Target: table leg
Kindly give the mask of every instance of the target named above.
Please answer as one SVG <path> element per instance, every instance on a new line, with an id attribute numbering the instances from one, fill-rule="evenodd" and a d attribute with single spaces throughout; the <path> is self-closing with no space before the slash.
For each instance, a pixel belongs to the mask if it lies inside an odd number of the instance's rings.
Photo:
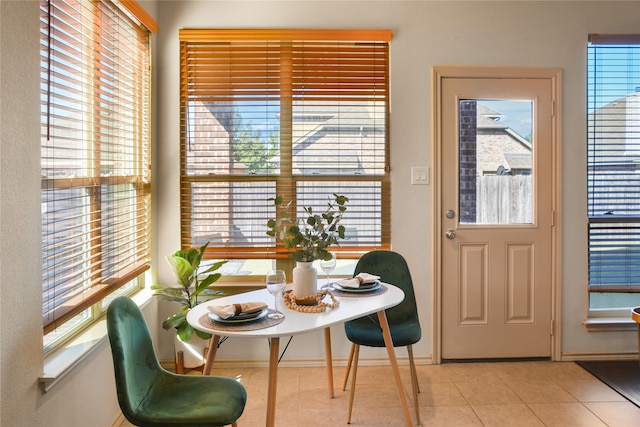
<path id="1" fill-rule="evenodd" d="M 403 408 L 407 426 L 412 427 L 413 425 L 408 404 L 402 383 L 400 372 L 395 354 L 393 343 L 385 311 L 384 310 L 377 312 L 377 313 L 389 359 L 393 372 L 399 395 Z"/>
<path id="2" fill-rule="evenodd" d="M 329 393 L 329 397 L 332 398 L 334 397 L 333 372 L 332 365 L 332 354 L 331 341 L 330 328 L 328 327 L 324 329 L 325 348 L 327 369 L 328 381 Z"/>
<path id="3" fill-rule="evenodd" d="M 207 354 L 204 368 L 203 369 L 203 375 L 210 375 L 217 350 L 219 345 L 220 337 L 219 335 L 214 335 L 211 340 Z"/>
<path id="4" fill-rule="evenodd" d="M 267 404 L 266 427 L 275 427 L 275 411 L 276 399 L 277 379 L 277 375 L 279 352 L 279 337 L 270 338 L 270 353 L 269 370 L 268 389 Z"/>

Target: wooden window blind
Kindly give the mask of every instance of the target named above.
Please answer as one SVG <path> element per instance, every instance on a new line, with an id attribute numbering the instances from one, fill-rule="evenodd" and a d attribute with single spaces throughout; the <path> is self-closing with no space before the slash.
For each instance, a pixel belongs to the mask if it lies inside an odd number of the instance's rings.
<path id="1" fill-rule="evenodd" d="M 275 216 L 273 204 L 266 199 L 282 194 L 296 206 L 299 215 L 305 205 L 322 210 L 333 192 L 350 198 L 343 221 L 348 237 L 337 250 L 347 259 L 376 248 L 390 248 L 389 121 L 389 46 L 391 31 L 307 30 L 180 30 L 181 84 L 181 212 L 182 248 L 198 246 L 209 240 L 208 255 L 215 258 L 274 259 L 286 258 L 288 251 L 267 234 L 266 220 Z"/>
<path id="2" fill-rule="evenodd" d="M 43 330 L 48 333 L 136 277 L 149 267 L 150 117 L 150 71 L 149 30 L 130 12 L 109 1 L 57 0 L 41 2 L 41 125 L 42 289 Z M 146 23 L 154 22 L 146 15 L 143 19 Z"/>
<path id="3" fill-rule="evenodd" d="M 620 35 L 592 34 L 588 46 L 587 129 L 588 163 L 589 275 L 589 291 L 594 292 L 640 292 L 640 35 Z"/>

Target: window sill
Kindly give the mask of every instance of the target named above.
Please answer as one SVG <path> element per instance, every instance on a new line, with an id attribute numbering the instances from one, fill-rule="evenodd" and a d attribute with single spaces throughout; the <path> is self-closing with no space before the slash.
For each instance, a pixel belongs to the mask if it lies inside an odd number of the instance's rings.
<path id="1" fill-rule="evenodd" d="M 102 319 L 91 327 L 85 332 L 52 354 L 45 357 L 42 377 L 39 378 L 39 382 L 44 393 L 48 392 L 52 388 L 87 357 L 102 343 L 107 339 L 106 319 Z M 140 307 L 145 306 L 150 300 L 151 294 L 150 290 L 146 289 L 131 297 Z"/>
<path id="2" fill-rule="evenodd" d="M 583 322 L 588 332 L 617 331 L 633 331 L 637 330 L 637 323 L 629 317 L 593 317 L 583 321 Z"/>

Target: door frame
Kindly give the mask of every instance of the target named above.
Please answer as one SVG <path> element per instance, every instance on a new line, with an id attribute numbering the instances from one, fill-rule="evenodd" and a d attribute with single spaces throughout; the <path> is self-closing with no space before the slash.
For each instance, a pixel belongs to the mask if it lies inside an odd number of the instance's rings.
<path id="1" fill-rule="evenodd" d="M 442 117 L 440 106 L 442 102 L 442 81 L 446 78 L 454 78 L 531 79 L 547 79 L 551 80 L 552 100 L 552 139 L 551 143 L 552 173 L 552 203 L 553 217 L 551 235 L 552 256 L 551 289 L 551 360 L 561 360 L 561 326 L 558 322 L 561 318 L 561 221 L 562 217 L 561 210 L 561 113 L 562 73 L 560 69 L 551 68 L 469 66 L 441 65 L 433 67 L 431 75 L 432 103 L 432 129 L 433 195 L 433 237 L 432 281 L 433 285 L 432 340 L 432 363 L 437 364 L 442 363 L 442 260 L 441 247 L 443 240 L 443 231 L 441 218 L 442 202 L 442 131 L 441 127 Z"/>

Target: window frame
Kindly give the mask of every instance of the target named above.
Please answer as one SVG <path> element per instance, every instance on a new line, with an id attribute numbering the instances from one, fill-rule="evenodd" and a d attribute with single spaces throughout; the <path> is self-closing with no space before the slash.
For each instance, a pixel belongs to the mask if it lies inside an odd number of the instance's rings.
<path id="1" fill-rule="evenodd" d="M 626 34 L 590 34 L 587 49 L 587 188 L 588 192 L 587 211 L 587 239 L 588 273 L 587 288 L 589 296 L 588 309 L 590 319 L 607 318 L 622 316 L 627 317 L 629 308 L 640 304 L 640 280 L 632 280 L 636 273 L 630 267 L 637 264 L 639 251 L 630 247 L 626 250 L 621 249 L 629 245 L 624 242 L 640 233 L 634 231 L 640 223 L 640 204 L 627 203 L 632 177 L 627 169 L 634 164 L 628 162 L 640 149 L 637 144 L 635 149 L 626 129 L 629 125 L 628 104 L 634 91 L 631 87 L 617 88 L 631 83 L 620 77 L 640 77 L 640 35 Z M 618 58 L 611 53 L 618 49 L 632 49 L 637 52 L 637 60 Z M 609 73 L 613 70 L 621 75 L 614 80 Z M 628 176 L 625 180 L 620 179 L 623 175 Z"/>
<path id="2" fill-rule="evenodd" d="M 108 301 L 118 294 L 132 295 L 144 287 L 144 274 L 150 267 L 150 208 L 151 182 L 150 147 L 151 109 L 151 34 L 157 30 L 157 24 L 136 2 L 131 0 L 113 1 L 41 0 L 41 103 L 42 177 L 43 315 L 44 353 L 48 354 L 91 326 L 104 315 Z M 129 239 L 128 249 L 123 249 L 120 243 L 107 249 L 102 243 L 110 238 L 102 230 L 124 232 L 116 237 L 118 241 Z M 62 267 L 71 263 L 71 255 L 64 254 L 76 242 L 82 273 L 75 267 Z M 75 226 L 61 211 L 71 208 L 80 213 Z M 70 153 L 73 146 L 92 157 L 79 160 L 80 154 Z M 100 162 L 111 163 L 111 174 L 99 169 Z M 73 193 L 82 194 L 65 205 L 64 199 Z M 136 255 L 133 263 L 123 254 L 132 252 Z M 82 231 L 73 234 L 69 230 L 75 227 Z M 127 191 L 118 195 L 116 188 Z"/>
<path id="3" fill-rule="evenodd" d="M 339 247 L 332 247 L 332 251 L 338 252 L 340 259 L 357 259 L 369 250 L 390 249 L 390 224 L 389 95 L 388 43 L 393 35 L 390 30 L 224 30 L 188 29 L 179 31 L 180 44 L 181 84 L 180 102 L 181 120 L 180 132 L 181 150 L 180 195 L 181 217 L 181 249 L 200 246 L 205 243 L 192 236 L 192 185 L 204 183 L 255 183 L 262 186 L 268 181 L 275 182 L 275 191 L 269 197 L 281 194 L 293 204 L 292 211 L 300 213 L 303 204 L 297 200 L 296 185 L 307 182 L 325 183 L 342 182 L 358 183 L 369 182 L 379 183 L 382 200 L 380 210 L 381 221 L 379 243 L 370 245 L 350 245 L 348 240 L 341 242 Z M 188 94 L 197 78 L 191 76 L 188 49 L 200 43 L 231 43 L 240 41 L 274 42 L 283 44 L 302 41 L 369 42 L 373 41 L 386 43 L 385 98 L 384 135 L 384 171 L 378 175 L 361 175 L 327 174 L 315 175 L 295 174 L 292 167 L 293 125 L 290 89 L 283 88 L 277 99 L 282 101 L 280 120 L 280 134 L 279 143 L 281 159 L 277 176 L 262 174 L 211 173 L 199 175 L 189 174 L 187 162 L 187 153 L 190 144 L 189 136 L 199 130 L 189 130 L 191 121 L 189 103 L 194 101 Z M 289 252 L 278 240 L 269 243 L 252 247 L 228 247 L 222 248 L 211 245 L 207 248 L 206 259 L 254 259 L 275 260 L 276 266 L 290 272 L 295 264 L 288 258 Z M 245 275 L 235 276 L 223 275 L 221 281 L 242 282 L 256 279 L 255 275 Z M 281 53 L 280 62 L 287 62 L 286 53 Z M 263 218 L 265 236 L 268 215 Z M 278 74 L 280 83 L 287 78 Z M 342 193 L 349 198 L 349 193 Z"/>

